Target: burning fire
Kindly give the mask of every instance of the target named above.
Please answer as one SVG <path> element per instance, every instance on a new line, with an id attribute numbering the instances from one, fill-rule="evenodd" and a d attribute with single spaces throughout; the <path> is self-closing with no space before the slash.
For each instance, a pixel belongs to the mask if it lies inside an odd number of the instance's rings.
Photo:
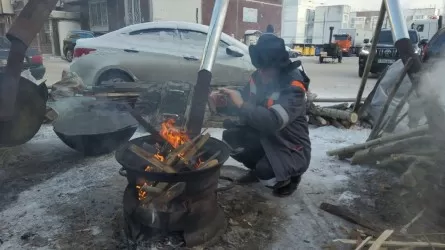
<path id="1" fill-rule="evenodd" d="M 184 143 L 190 140 L 188 136 L 187 136 L 185 132 L 179 129 L 174 126 L 175 122 L 173 119 L 168 119 L 167 121 L 161 124 L 161 126 L 160 135 L 171 144 L 173 148 L 177 148 L 178 147 Z"/>
<path id="2" fill-rule="evenodd" d="M 189 138 L 183 130 L 181 130 L 174 126 L 176 121 L 172 119 L 169 119 L 164 122 L 161 125 L 160 135 L 175 149 L 186 142 L 190 140 Z M 150 186 L 152 185 L 146 182 L 141 185 L 136 185 L 136 189 L 138 190 L 138 200 L 144 200 L 147 196 L 147 192 L 143 190 L 145 186 Z M 154 156 L 158 161 L 165 162 L 165 157 L 162 153 L 159 148 L 157 148 L 158 152 Z M 152 167 L 148 166 L 145 169 L 146 172 L 150 172 L 152 169 Z M 195 166 L 198 167 L 201 162 L 200 158 Z"/>

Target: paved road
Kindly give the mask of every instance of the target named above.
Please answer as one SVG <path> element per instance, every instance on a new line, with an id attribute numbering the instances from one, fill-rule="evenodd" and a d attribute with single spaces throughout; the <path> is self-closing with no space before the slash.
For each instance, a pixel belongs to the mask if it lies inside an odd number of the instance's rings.
<path id="1" fill-rule="evenodd" d="M 343 58 L 343 63 L 330 63 L 318 64 L 318 57 L 302 57 L 301 60 L 306 71 L 311 79 L 311 83 L 310 88 L 312 92 L 317 94 L 320 97 L 351 97 L 355 98 L 360 84 L 361 80 L 358 76 L 358 57 Z M 369 93 L 376 82 L 376 78 L 372 76 L 368 81 L 367 87 L 365 91 L 365 94 Z"/>

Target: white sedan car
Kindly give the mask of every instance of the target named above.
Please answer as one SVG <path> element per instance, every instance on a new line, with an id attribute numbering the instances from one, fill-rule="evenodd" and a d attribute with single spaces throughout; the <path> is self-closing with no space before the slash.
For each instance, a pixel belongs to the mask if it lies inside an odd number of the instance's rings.
<path id="1" fill-rule="evenodd" d="M 181 81 L 195 84 L 208 31 L 208 26 L 193 23 L 166 21 L 159 21 L 132 25 L 106 34 L 98 37 L 78 40 L 74 52 L 74 59 L 70 66 L 70 70 L 78 74 L 87 86 L 95 86 L 105 81 L 124 82 L 140 80 L 152 82 Z M 213 78 L 212 85 L 244 85 L 248 80 L 250 75 L 255 69 L 251 63 L 247 46 L 229 35 L 222 33 L 215 64 L 212 71 Z"/>

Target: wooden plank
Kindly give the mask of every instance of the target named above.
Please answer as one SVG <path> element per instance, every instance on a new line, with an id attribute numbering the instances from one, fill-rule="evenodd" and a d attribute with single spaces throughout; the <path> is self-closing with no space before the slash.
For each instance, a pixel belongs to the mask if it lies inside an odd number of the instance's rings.
<path id="1" fill-rule="evenodd" d="M 322 203 L 319 208 L 329 213 L 337 216 L 349 222 L 354 224 L 359 225 L 370 230 L 377 232 L 381 231 L 377 226 L 370 224 L 372 223 L 361 218 L 357 215 L 345 209 L 335 205 L 327 203 Z"/>
<path id="2" fill-rule="evenodd" d="M 370 250 L 379 250 L 382 245 L 394 232 L 394 230 L 385 230 L 376 240 L 371 246 L 369 249 Z"/>
<path id="3" fill-rule="evenodd" d="M 413 242 L 393 241 L 384 241 L 381 246 L 388 247 L 413 247 L 411 248 L 420 247 L 426 248 L 427 247 L 432 248 L 430 247 L 445 249 L 445 245 L 444 243 L 432 242 Z M 345 244 L 354 245 L 358 244 L 358 240 L 342 239 L 336 239 L 332 242 L 337 242 Z M 375 243 L 376 242 L 371 240 L 366 243 L 366 245 L 370 245 Z"/>
<path id="4" fill-rule="evenodd" d="M 354 249 L 356 250 L 360 250 L 364 248 L 362 247 L 365 247 L 368 242 L 372 239 L 372 236 L 368 236 L 367 238 L 360 243 L 360 245 L 359 245 Z"/>
<path id="5" fill-rule="evenodd" d="M 159 169 L 161 169 L 165 172 L 170 173 L 176 173 L 177 171 L 172 167 L 166 164 L 165 164 L 157 159 L 151 154 L 147 152 L 142 148 L 136 145 L 132 144 L 128 149 L 143 159 L 147 161 L 150 165 L 155 167 Z"/>

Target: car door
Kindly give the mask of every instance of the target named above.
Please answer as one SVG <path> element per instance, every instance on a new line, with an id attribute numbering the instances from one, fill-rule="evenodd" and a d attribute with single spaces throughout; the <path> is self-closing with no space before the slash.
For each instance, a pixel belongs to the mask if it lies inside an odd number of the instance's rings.
<path id="1" fill-rule="evenodd" d="M 444 54 L 445 46 L 445 29 L 439 31 L 439 33 L 431 39 L 430 43 L 428 45 L 428 58 L 431 59 L 437 59 Z"/>
<path id="2" fill-rule="evenodd" d="M 124 51 L 127 55 L 129 60 L 127 60 L 129 65 L 126 65 L 135 76 L 141 80 L 153 82 L 178 81 L 182 79 L 174 72 L 177 72 L 179 68 L 179 63 L 178 48 L 180 44 L 180 40 L 177 29 L 174 27 L 152 27 L 154 28 L 149 28 L 132 31 L 128 33 L 128 38 L 126 48 Z"/>
<path id="3" fill-rule="evenodd" d="M 246 61 L 239 57 L 230 56 L 226 53 L 226 49 L 230 46 L 227 42 L 220 40 L 216 58 L 212 71 L 212 85 L 243 85 L 248 79 L 250 72 L 244 69 L 246 68 Z M 194 82 L 196 81 L 196 75 L 199 69 L 204 48 L 207 36 L 205 32 L 189 29 L 179 27 L 178 29 L 181 39 L 180 53 L 182 57 L 181 62 L 181 74 L 184 78 L 184 80 Z"/>

